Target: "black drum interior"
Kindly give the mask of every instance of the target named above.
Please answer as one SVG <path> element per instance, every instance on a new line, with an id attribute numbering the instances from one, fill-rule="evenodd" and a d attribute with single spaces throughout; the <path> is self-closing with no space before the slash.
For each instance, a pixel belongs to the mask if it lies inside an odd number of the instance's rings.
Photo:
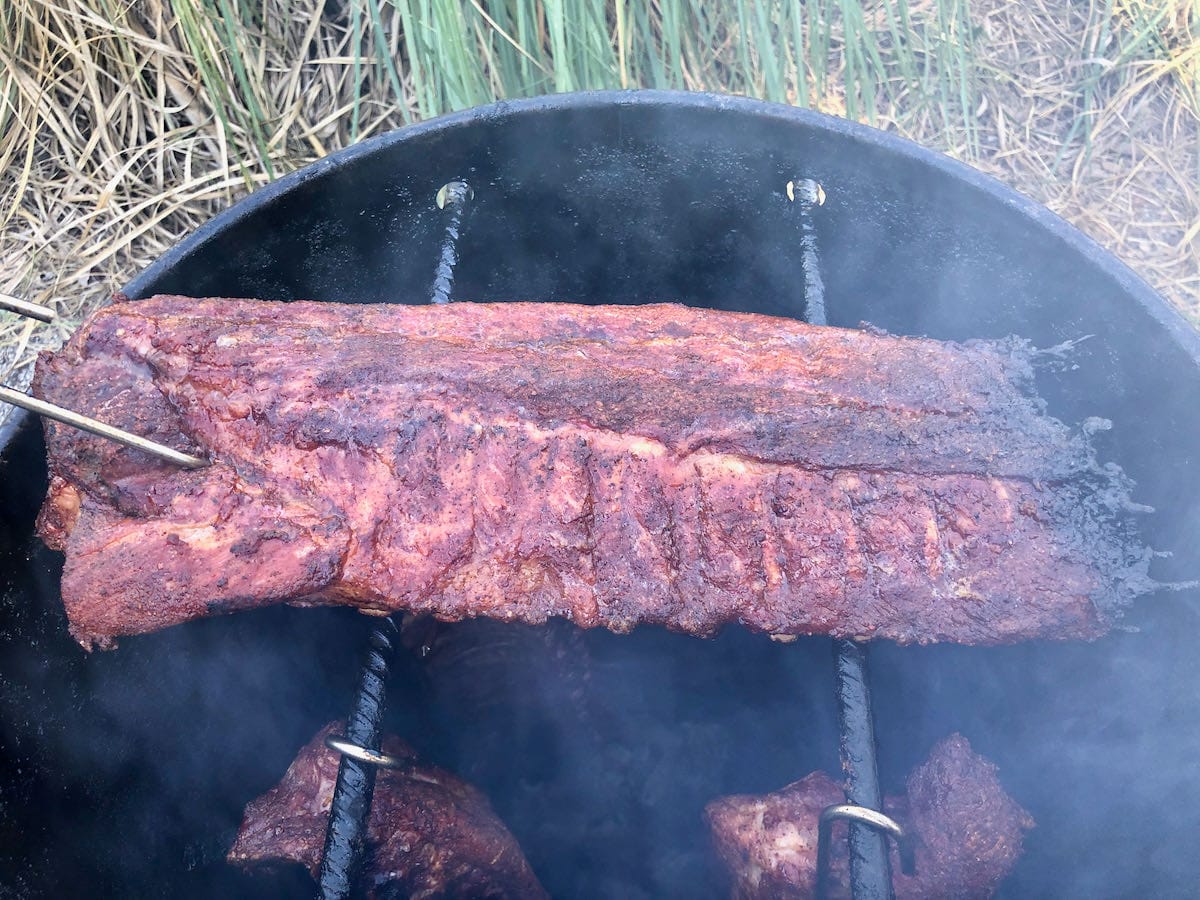
<path id="1" fill-rule="evenodd" d="M 1147 544 L 1167 554 L 1151 570 L 1164 583 L 1200 577 L 1200 338 L 1130 271 L 1053 215 L 967 167 L 880 132 L 795 109 L 724 97 L 648 92 L 566 95 L 476 109 L 378 137 L 255 193 L 186 240 L 125 288 L 135 299 L 156 293 L 365 302 L 427 303 L 444 225 L 433 197 L 444 182 L 463 177 L 474 189 L 453 296 L 460 301 L 561 300 L 592 304 L 662 301 L 790 316 L 802 314 L 798 217 L 784 190 L 794 176 L 815 177 L 827 195 L 815 215 L 830 324 L 952 339 L 1023 337 L 1042 347 L 1078 341 L 1063 363 L 1041 369 L 1038 386 L 1053 415 L 1076 427 L 1095 415 L 1114 423 L 1095 438 L 1103 460 L 1118 463 L 1136 482 Z M 122 642 L 117 651 L 85 654 L 68 636 L 57 587 L 62 558 L 41 547 L 32 530 L 47 480 L 39 428 L 21 416 L 0 430 L 0 881 L 20 896 L 306 896 L 314 887 L 303 872 L 245 875 L 222 861 L 246 803 L 276 782 L 302 743 L 347 710 L 370 623 L 350 610 L 273 609 L 203 621 Z M 733 628 L 708 642 L 645 627 L 628 636 L 476 622 L 442 627 L 432 653 L 403 652 L 392 678 L 387 727 L 485 790 L 554 897 L 727 897 L 700 812 L 717 795 L 775 790 L 817 768 L 837 772 L 837 724 L 830 640 L 811 637 L 786 645 Z M 893 792 L 937 740 L 956 730 L 998 765 L 1004 786 L 1038 821 L 1002 897 L 1189 896 L 1200 883 L 1200 673 L 1198 591 L 1187 589 L 1146 594 L 1116 633 L 1093 643 L 1035 642 L 1000 648 L 871 646 L 881 781 Z"/>

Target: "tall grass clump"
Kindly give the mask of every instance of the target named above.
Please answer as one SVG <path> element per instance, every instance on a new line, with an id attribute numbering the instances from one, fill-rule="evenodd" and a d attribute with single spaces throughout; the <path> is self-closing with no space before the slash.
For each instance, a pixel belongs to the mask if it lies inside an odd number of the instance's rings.
<path id="1" fill-rule="evenodd" d="M 1190 137 L 1200 143 L 1200 0 L 1097 0 L 1089 6 L 1089 19 L 1082 43 L 1078 70 L 1082 73 L 1076 85 L 1078 107 L 1065 148 L 1079 135 L 1084 143 L 1083 162 L 1090 157 L 1095 139 L 1106 129 L 1127 127 L 1122 121 L 1121 112 L 1151 87 L 1167 82 L 1183 101 L 1181 108 L 1189 113 L 1194 127 Z"/>
<path id="2" fill-rule="evenodd" d="M 495 99 L 529 96 L 548 92 L 611 88 L 656 87 L 745 94 L 773 101 L 821 108 L 873 123 L 880 108 L 945 119 L 948 129 L 968 128 L 974 95 L 973 33 L 967 0 L 939 0 L 929 3 L 822 0 L 800 4 L 789 0 L 660 0 L 656 2 L 567 0 L 504 0 L 451 2 L 396 0 L 397 27 L 404 36 L 405 62 L 412 75 L 417 112 L 425 117 Z M 352 16 L 356 1 L 347 1 Z"/>

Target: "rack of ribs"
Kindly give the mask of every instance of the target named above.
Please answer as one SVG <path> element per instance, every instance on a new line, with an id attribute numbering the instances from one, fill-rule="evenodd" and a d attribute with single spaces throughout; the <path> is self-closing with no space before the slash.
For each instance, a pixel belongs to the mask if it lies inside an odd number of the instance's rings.
<path id="1" fill-rule="evenodd" d="M 290 303 L 161 296 L 102 308 L 36 370 L 34 394 L 211 461 L 190 471 L 50 421 L 45 426 L 52 485 L 39 521 L 44 541 L 65 553 L 62 594 L 73 635 L 87 647 L 213 614 L 276 603 L 350 605 L 371 613 L 411 611 L 450 620 L 481 616 L 539 624 L 553 615 L 623 633 L 644 622 L 704 636 L 731 622 L 774 635 L 822 634 L 912 642 L 1002 643 L 1031 638 L 1095 638 L 1146 584 L 1147 553 L 1125 515 L 1130 483 L 1114 466 L 1099 467 L 1087 436 L 1050 417 L 1032 390 L 1032 351 L 1020 341 L 953 343 L 668 304 L 622 307 L 530 302 L 433 306 Z"/>
<path id="2" fill-rule="evenodd" d="M 892 860 L 893 884 L 897 900 L 935 897 L 990 898 L 1021 856 L 1024 832 L 1035 826 L 1031 817 L 1002 789 L 994 764 L 973 752 L 968 741 L 956 733 L 934 747 L 928 760 L 908 777 L 905 795 L 885 798 L 883 811 L 903 827 L 914 845 L 915 873 L 905 875 L 893 847 Z M 718 854 L 733 876 L 733 900 L 799 900 L 816 896 L 819 816 L 826 807 L 845 802 L 842 787 L 824 772 L 816 772 L 776 792 L 762 796 L 734 795 L 711 802 L 705 810 Z M 830 877 L 834 896 L 846 896 L 848 861 L 844 823 L 835 824 Z"/>

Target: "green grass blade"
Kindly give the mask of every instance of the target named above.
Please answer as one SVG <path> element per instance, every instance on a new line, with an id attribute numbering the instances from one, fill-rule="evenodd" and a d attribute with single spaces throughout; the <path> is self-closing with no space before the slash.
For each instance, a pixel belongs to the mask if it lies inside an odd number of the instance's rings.
<path id="1" fill-rule="evenodd" d="M 373 34 L 373 42 L 378 60 L 384 66 L 396 105 L 400 108 L 403 119 L 406 123 L 411 122 L 412 118 L 400 77 L 390 53 L 382 18 L 379 0 L 367 0 Z"/>
<path id="2" fill-rule="evenodd" d="M 247 124 L 250 133 L 259 152 L 261 163 L 269 178 L 273 180 L 274 173 L 267 144 L 268 126 L 249 78 L 247 74 L 234 27 L 235 13 L 228 0 L 217 0 L 226 40 L 225 51 L 248 109 Z"/>
<path id="3" fill-rule="evenodd" d="M 352 63 L 352 102 L 350 140 L 352 144 L 358 142 L 360 131 L 361 107 L 361 83 L 362 32 L 361 13 L 359 7 L 359 0 L 349 0 L 349 12 L 352 34 L 351 41 Z"/>

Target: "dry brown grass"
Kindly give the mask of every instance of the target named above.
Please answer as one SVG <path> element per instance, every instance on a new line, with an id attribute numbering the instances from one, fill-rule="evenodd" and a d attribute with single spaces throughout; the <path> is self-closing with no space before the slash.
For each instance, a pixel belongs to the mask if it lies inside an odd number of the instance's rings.
<path id="1" fill-rule="evenodd" d="M 59 311 L 61 325 L 46 329 L 0 312 L 0 376 L 21 383 L 38 348 L 56 344 L 80 319 L 135 273 L 209 217 L 274 176 L 302 166 L 351 142 L 348 112 L 355 103 L 348 29 L 319 15 L 324 0 L 265 0 L 263 24 L 240 24 L 235 33 L 251 92 L 225 88 L 239 83 L 229 55 L 201 40 L 205 31 L 188 27 L 200 4 L 146 0 L 132 5 L 120 0 L 17 0 L 0 4 L 0 212 L 0 291 L 49 305 Z M 380 81 L 364 79 L 358 102 L 365 111 L 358 138 L 399 125 L 412 113 L 397 109 Z M 262 120 L 270 127 L 256 130 L 251 123 Z"/>
<path id="2" fill-rule="evenodd" d="M 361 52 L 354 54 L 354 24 L 319 12 L 334 5 L 320 0 L 263 0 L 226 29 L 198 19 L 215 0 L 0 0 L 0 291 L 57 307 L 63 317 L 58 327 L 36 326 L 0 312 L 0 377 L 20 384 L 38 347 L 55 345 L 79 318 L 188 231 L 257 186 L 347 144 L 416 117 L 420 94 L 405 66 L 404 36 L 387 3 L 375 28 L 360 28 Z M 1062 214 L 1108 247 L 1200 323 L 1200 0 L 1090 2 L 975 0 L 962 34 L 972 34 L 977 72 L 972 110 L 918 105 L 911 86 L 898 81 L 875 95 L 875 123 L 973 162 Z M 829 72 L 808 102 L 830 113 L 846 111 L 840 31 L 834 30 Z M 684 71 L 683 83 L 719 89 L 722 66 L 733 67 L 739 51 L 732 43 L 714 49 L 711 73 Z M 915 20 L 933 21 L 936 0 L 909 3 Z M 866 4 L 864 28 L 882 28 L 883 7 Z M 376 62 L 384 57 L 398 61 L 393 71 Z"/>
<path id="3" fill-rule="evenodd" d="M 990 74 L 982 90 L 988 106 L 979 113 L 985 142 L 976 164 L 1051 208 L 1113 251 L 1194 320 L 1200 324 L 1200 69 L 1200 3 L 1147 3 L 1137 0 L 1115 4 L 1115 16 L 1106 20 L 1097 4 L 988 2 L 974 4 L 987 39 L 979 42 L 981 66 Z M 1162 24 L 1144 37 L 1133 28 L 1131 16 L 1142 22 L 1162 12 Z"/>

